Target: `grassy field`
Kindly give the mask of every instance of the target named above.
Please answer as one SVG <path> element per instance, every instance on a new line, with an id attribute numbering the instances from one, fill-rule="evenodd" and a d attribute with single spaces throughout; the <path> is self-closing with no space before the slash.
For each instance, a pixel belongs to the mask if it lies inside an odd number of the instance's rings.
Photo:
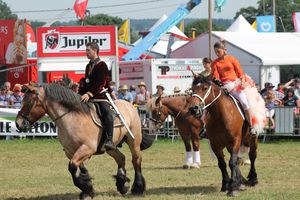
<path id="1" fill-rule="evenodd" d="M 203 200 L 232 199 L 224 193 L 219 192 L 221 184 L 221 176 L 216 161 L 212 161 L 210 155 L 206 140 L 201 140 L 201 155 L 202 165 L 200 169 L 187 170 L 183 170 L 182 166 L 184 162 L 184 149 L 181 140 L 176 141 L 172 143 L 168 140 L 160 140 L 155 142 L 151 148 L 143 152 L 143 173 L 147 183 L 147 190 L 144 196 L 140 197 L 135 197 L 129 194 L 124 197 L 119 194 L 116 190 L 115 185 L 112 175 L 115 175 L 117 167 L 113 160 L 106 155 L 92 157 L 86 164 L 92 176 L 97 195 L 94 199 L 158 199 L 162 200 L 169 199 L 201 199 Z M 72 180 L 67 168 L 68 162 L 59 143 L 54 139 L 43 140 L 37 139 L 33 140 L 28 139 L 22 140 L 0 141 L 0 199 L 37 200 L 60 199 L 64 200 L 74 199 L 78 199 L 79 190 L 73 185 Z M 287 141 L 285 140 L 259 145 L 257 164 L 257 168 L 259 184 L 255 187 L 239 193 L 238 199 L 268 199 L 277 200 L 288 199 L 300 199 L 300 141 Z M 133 180 L 133 171 L 130 154 L 128 150 L 127 145 L 123 145 L 123 151 L 126 155 L 127 173 L 129 177 Z M 243 176 L 247 176 L 249 170 L 248 166 L 241 166 Z M 226 157 L 228 161 L 228 153 Z"/>

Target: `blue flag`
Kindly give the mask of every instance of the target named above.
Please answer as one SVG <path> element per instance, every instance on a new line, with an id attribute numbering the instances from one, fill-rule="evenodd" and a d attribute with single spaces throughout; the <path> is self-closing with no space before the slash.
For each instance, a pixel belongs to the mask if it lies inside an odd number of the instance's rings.
<path id="1" fill-rule="evenodd" d="M 273 15 L 268 15 L 270 16 L 258 16 L 256 17 L 257 27 L 257 31 L 260 32 L 275 32 L 275 20 Z"/>
<path id="2" fill-rule="evenodd" d="M 217 10 L 217 12 L 221 12 L 221 7 L 225 5 L 226 1 L 227 0 L 215 0 L 215 10 Z"/>

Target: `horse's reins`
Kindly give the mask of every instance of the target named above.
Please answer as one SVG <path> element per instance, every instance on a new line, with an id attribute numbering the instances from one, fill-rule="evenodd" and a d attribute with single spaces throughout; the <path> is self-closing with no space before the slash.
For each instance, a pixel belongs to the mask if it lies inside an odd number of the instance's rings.
<path id="1" fill-rule="evenodd" d="M 205 105 L 205 101 L 206 99 L 210 94 L 212 89 L 212 85 L 210 85 L 209 89 L 208 89 L 203 98 L 200 95 L 196 94 L 193 93 L 192 96 L 195 97 L 196 97 L 201 100 L 201 104 L 202 102 L 204 106 L 200 109 L 204 110 L 214 103 L 221 95 L 222 92 L 221 89 L 219 93 L 209 104 Z"/>

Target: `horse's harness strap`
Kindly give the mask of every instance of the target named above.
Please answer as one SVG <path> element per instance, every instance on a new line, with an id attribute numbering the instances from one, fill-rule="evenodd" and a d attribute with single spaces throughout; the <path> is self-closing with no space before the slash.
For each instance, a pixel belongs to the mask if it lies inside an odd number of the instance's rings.
<path id="1" fill-rule="evenodd" d="M 204 110 L 214 103 L 221 95 L 222 92 L 221 89 L 217 97 L 214 98 L 209 104 L 205 105 L 205 99 L 209 96 L 210 92 L 212 89 L 211 85 L 203 98 L 199 95 L 197 94 L 192 94 L 193 97 L 195 97 L 199 98 L 204 105 L 202 109 L 203 110 Z"/>

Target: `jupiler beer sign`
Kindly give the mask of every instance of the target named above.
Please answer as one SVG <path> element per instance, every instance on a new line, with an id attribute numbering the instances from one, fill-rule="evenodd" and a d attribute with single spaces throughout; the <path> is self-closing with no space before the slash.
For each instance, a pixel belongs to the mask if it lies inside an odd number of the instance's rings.
<path id="1" fill-rule="evenodd" d="M 38 44 L 38 54 L 40 57 L 65 56 L 85 56 L 86 43 L 90 42 L 94 42 L 98 43 L 100 50 L 99 55 L 116 55 L 116 35 L 114 26 L 98 26 L 96 27 L 52 27 L 42 28 L 38 29 L 38 36 L 41 40 L 41 44 Z"/>

